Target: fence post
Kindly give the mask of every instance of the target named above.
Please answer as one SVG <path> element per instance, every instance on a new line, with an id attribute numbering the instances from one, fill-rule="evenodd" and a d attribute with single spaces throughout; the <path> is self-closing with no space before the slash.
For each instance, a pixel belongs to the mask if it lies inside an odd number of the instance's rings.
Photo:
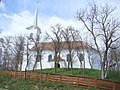
<path id="1" fill-rule="evenodd" d="M 49 73 L 47 73 L 47 81 L 49 81 Z"/>
<path id="2" fill-rule="evenodd" d="M 39 78 L 40 74 L 38 71 L 37 76 L 38 80 L 40 80 L 40 76 Z"/>
<path id="3" fill-rule="evenodd" d="M 62 83 L 62 75 L 60 75 L 60 83 Z"/>
<path id="4" fill-rule="evenodd" d="M 42 81 L 42 73 L 40 73 L 40 78 Z"/>
<path id="5" fill-rule="evenodd" d="M 77 76 L 77 86 L 79 86 L 79 76 Z"/>
<path id="6" fill-rule="evenodd" d="M 11 73 L 11 69 L 8 73 L 9 76 L 12 76 L 10 75 Z"/>
<path id="7" fill-rule="evenodd" d="M 14 71 L 14 79 L 16 76 L 16 71 Z"/>
<path id="8" fill-rule="evenodd" d="M 20 78 L 22 78 L 22 75 L 20 70 Z"/>
<path id="9" fill-rule="evenodd" d="M 8 76 L 9 71 L 7 69 L 6 73 Z"/>
<path id="10" fill-rule="evenodd" d="M 10 69 L 10 72 L 8 73 L 11 77 L 12 75 L 12 71 Z"/>
<path id="11" fill-rule="evenodd" d="M 46 77 L 45 81 L 47 81 L 48 75 L 48 73 L 44 73 L 46 74 Z"/>
<path id="12" fill-rule="evenodd" d="M 31 71 L 29 71 L 29 79 L 31 79 Z"/>
<path id="13" fill-rule="evenodd" d="M 13 70 L 11 72 L 11 76 L 14 77 Z"/>
<path id="14" fill-rule="evenodd" d="M 11 74 L 12 78 L 14 76 L 13 71 L 13 69 L 10 74 Z"/>
<path id="15" fill-rule="evenodd" d="M 112 87 L 114 88 L 111 89 L 115 90 L 115 83 L 113 81 L 112 85 L 113 83 Z"/>
<path id="16" fill-rule="evenodd" d="M 97 89 L 97 79 L 94 80 L 95 86 L 95 90 Z"/>

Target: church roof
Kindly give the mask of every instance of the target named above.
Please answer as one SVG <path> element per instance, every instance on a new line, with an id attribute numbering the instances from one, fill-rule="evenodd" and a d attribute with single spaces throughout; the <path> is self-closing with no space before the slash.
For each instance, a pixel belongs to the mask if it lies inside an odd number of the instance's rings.
<path id="1" fill-rule="evenodd" d="M 31 50 L 35 50 L 37 49 L 41 50 L 39 49 L 48 50 L 54 50 L 57 46 L 58 48 L 61 47 L 63 49 L 68 49 L 69 48 L 74 49 L 78 49 L 79 48 L 80 49 L 85 48 L 83 49 L 90 47 L 82 41 L 68 41 L 70 42 L 62 41 L 64 42 L 60 42 L 59 45 L 56 41 L 55 43 L 53 42 L 43 42 L 36 45 L 37 46 L 34 45 Z"/>

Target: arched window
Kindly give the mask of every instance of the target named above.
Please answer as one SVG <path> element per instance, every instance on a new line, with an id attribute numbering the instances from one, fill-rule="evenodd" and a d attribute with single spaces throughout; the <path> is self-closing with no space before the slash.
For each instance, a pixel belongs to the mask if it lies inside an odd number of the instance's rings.
<path id="1" fill-rule="evenodd" d="M 49 55 L 48 57 L 48 61 L 51 61 L 52 59 L 52 55 Z"/>

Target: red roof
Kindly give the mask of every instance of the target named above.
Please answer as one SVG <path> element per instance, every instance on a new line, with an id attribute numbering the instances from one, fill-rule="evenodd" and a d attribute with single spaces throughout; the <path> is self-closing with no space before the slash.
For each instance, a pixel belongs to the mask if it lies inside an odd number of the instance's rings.
<path id="1" fill-rule="evenodd" d="M 88 45 L 86 44 L 82 41 L 72 41 L 68 42 L 64 41 L 62 43 L 61 41 L 59 47 L 62 47 L 62 49 L 68 49 L 69 45 L 71 47 L 69 48 L 75 49 L 80 48 L 78 49 L 83 48 L 88 48 Z M 55 44 L 56 43 L 51 42 L 41 42 L 43 43 L 39 43 L 36 48 L 36 46 L 33 46 L 31 50 L 35 50 L 37 47 L 37 49 L 50 50 L 54 50 L 55 47 L 56 49 Z M 58 44 L 56 44 L 56 45 L 57 45 Z"/>

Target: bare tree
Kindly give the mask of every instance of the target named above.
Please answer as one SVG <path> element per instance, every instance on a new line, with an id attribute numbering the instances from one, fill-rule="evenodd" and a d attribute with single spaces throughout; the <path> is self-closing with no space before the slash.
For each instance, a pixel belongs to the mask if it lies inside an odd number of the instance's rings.
<path id="1" fill-rule="evenodd" d="M 24 36 L 20 36 L 22 35 L 13 37 L 12 42 L 12 54 L 14 57 L 14 61 L 13 62 L 15 66 L 15 70 L 18 71 L 18 70 L 21 71 L 22 70 L 23 58 L 24 50 L 25 40 Z"/>
<path id="2" fill-rule="evenodd" d="M 36 67 L 38 61 L 40 64 L 40 68 L 42 73 L 42 60 L 41 62 L 42 58 L 42 54 L 44 49 L 45 44 L 44 46 L 45 43 L 43 43 L 45 40 L 42 41 L 42 37 L 40 37 L 40 32 L 41 34 L 40 29 L 38 29 L 36 37 L 35 38 L 31 32 L 30 36 L 28 38 L 32 43 L 33 41 L 35 45 L 34 50 L 36 53 L 35 64 L 34 62 L 33 71 L 34 71 Z M 41 42 L 40 43 L 40 41 L 41 41 Z"/>
<path id="3" fill-rule="evenodd" d="M 86 46 L 87 44 L 88 46 L 86 49 L 86 50 L 88 54 L 88 58 L 91 69 L 93 69 L 93 65 L 95 61 L 96 63 L 95 58 L 96 60 L 95 54 L 97 54 L 97 53 L 96 49 L 92 48 L 94 47 L 94 44 L 90 41 L 86 40 L 85 44 L 86 42 Z M 87 40 L 87 37 L 86 38 Z M 98 60 L 98 62 L 99 62 L 99 61 Z"/>
<path id="4" fill-rule="evenodd" d="M 0 40 L 1 44 L 1 46 L 3 49 L 3 59 L 2 57 L 3 61 L 3 69 L 7 69 L 7 70 L 11 69 L 11 63 L 12 65 L 11 60 L 12 60 L 11 55 L 12 55 L 11 52 L 12 47 L 11 44 L 11 38 L 13 37 L 9 36 L 5 36 L 7 37 L 2 38 L 2 40 Z"/>
<path id="5" fill-rule="evenodd" d="M 3 54 L 3 48 L 2 47 L 4 40 L 3 38 L 0 38 L 0 69 L 4 68 L 3 67 L 3 58 L 2 60 Z"/>
<path id="6" fill-rule="evenodd" d="M 41 71 L 42 73 L 42 63 L 41 59 L 42 61 L 42 56 L 45 44 L 44 41 L 46 40 L 43 40 L 43 41 L 39 47 L 40 48 L 39 51 L 40 51 L 39 54 L 39 59 Z"/>
<path id="7" fill-rule="evenodd" d="M 73 69 L 72 71 L 73 65 L 73 61 L 74 63 L 73 59 L 75 52 L 74 48 L 73 48 L 75 44 L 77 39 L 76 32 L 76 31 L 73 27 L 69 26 L 64 30 L 62 30 L 62 35 L 64 39 L 65 43 L 67 46 L 68 53 L 67 58 L 68 63 L 68 67 L 69 69 L 71 65 L 71 72 L 73 75 Z"/>
<path id="8" fill-rule="evenodd" d="M 28 38 L 30 40 L 33 42 L 34 42 L 35 46 L 36 56 L 35 62 L 33 68 L 33 72 L 35 70 L 37 63 L 39 59 L 39 50 L 38 46 L 40 39 L 39 34 L 41 33 L 37 33 L 36 38 L 33 37 L 33 33 L 32 32 Z M 40 61 L 41 61 L 41 60 L 40 59 Z"/>
<path id="9" fill-rule="evenodd" d="M 89 32 L 91 35 L 94 42 L 96 48 L 99 54 L 99 55 L 101 62 L 101 78 L 103 79 L 107 77 L 108 67 L 109 66 L 108 61 L 108 53 L 111 47 L 111 45 L 119 39 L 118 35 L 116 36 L 115 36 L 117 32 L 119 29 L 120 24 L 116 18 L 115 20 L 115 18 L 112 14 L 115 10 L 115 8 L 113 8 L 107 5 L 103 6 L 102 5 L 99 9 L 96 4 L 92 4 L 94 5 L 90 6 L 90 9 L 86 10 L 81 10 L 77 12 L 77 19 L 83 23 L 85 27 Z M 101 48 L 102 46 L 102 50 Z"/>
<path id="10" fill-rule="evenodd" d="M 120 57 L 119 52 L 120 54 L 120 42 L 119 41 L 117 42 L 113 45 L 112 46 L 112 47 L 109 52 L 109 68 L 112 70 L 119 72 L 120 70 L 119 71 L 120 67 Z"/>
<path id="11" fill-rule="evenodd" d="M 46 33 L 49 39 L 52 40 L 53 44 L 53 46 L 52 44 L 54 51 L 53 49 L 54 55 L 54 63 L 55 61 L 54 65 L 55 71 L 56 74 L 56 70 L 58 63 L 59 65 L 61 50 L 62 52 L 62 43 L 61 45 L 62 41 L 62 37 L 61 33 L 62 29 L 61 25 L 57 24 L 56 25 L 51 27 L 52 31 L 52 34 L 54 35 L 49 35 L 51 34 Z"/>
<path id="12" fill-rule="evenodd" d="M 77 55 L 80 65 L 80 69 L 82 69 L 81 73 L 84 77 L 85 73 L 85 59 L 84 58 L 85 54 L 84 47 L 88 45 L 84 45 L 86 44 L 84 43 L 81 36 L 80 31 L 76 30 L 72 36 L 76 46 L 78 47 L 76 48 L 75 49 L 76 53 L 77 51 Z"/>
<path id="13" fill-rule="evenodd" d="M 0 48 L 0 69 L 2 69 L 2 48 Z"/>
<path id="14" fill-rule="evenodd" d="M 29 45 L 30 45 L 29 38 L 28 36 L 27 38 L 26 42 L 27 40 L 26 44 L 26 48 L 25 53 L 27 57 L 26 60 L 27 62 L 25 68 L 25 81 L 26 79 L 26 73 L 30 64 L 31 57 Z"/>

